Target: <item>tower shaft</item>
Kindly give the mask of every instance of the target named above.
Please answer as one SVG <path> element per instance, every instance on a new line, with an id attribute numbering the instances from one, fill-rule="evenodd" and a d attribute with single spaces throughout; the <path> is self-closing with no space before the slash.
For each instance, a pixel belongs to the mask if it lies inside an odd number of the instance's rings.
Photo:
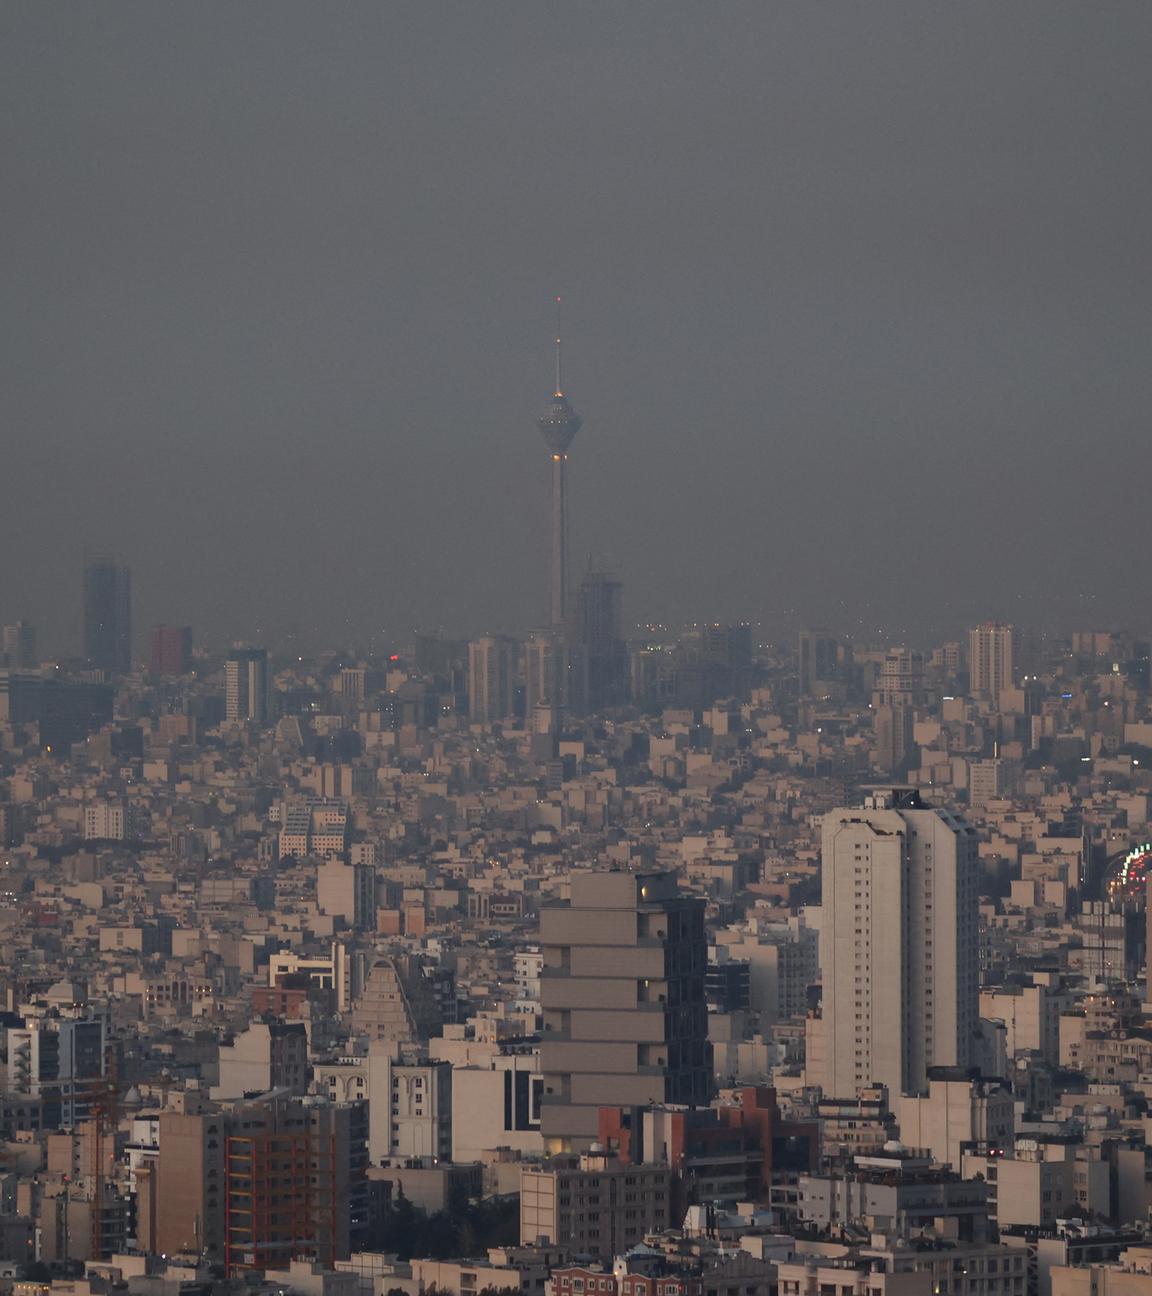
<path id="1" fill-rule="evenodd" d="M 566 472 L 567 455 L 555 452 L 552 457 L 552 541 L 551 564 L 551 624 L 554 631 L 563 631 L 567 609 L 567 565 L 566 542 L 567 523 Z"/>
<path id="2" fill-rule="evenodd" d="M 555 388 L 552 399 L 543 415 L 537 419 L 537 425 L 551 454 L 552 464 L 552 524 L 550 598 L 550 630 L 554 637 L 563 635 L 567 610 L 567 519 L 566 474 L 567 452 L 582 422 L 563 391 L 560 328 L 557 318 Z"/>

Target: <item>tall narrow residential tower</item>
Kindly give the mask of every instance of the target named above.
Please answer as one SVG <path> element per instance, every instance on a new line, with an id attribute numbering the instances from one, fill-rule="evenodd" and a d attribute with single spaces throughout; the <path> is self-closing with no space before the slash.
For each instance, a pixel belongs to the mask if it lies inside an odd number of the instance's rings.
<path id="1" fill-rule="evenodd" d="M 1012 687 L 1014 680 L 1013 645 L 1013 630 L 1011 626 L 995 622 L 986 622 L 969 631 L 969 669 L 971 694 L 997 700 L 1001 690 Z"/>
<path id="2" fill-rule="evenodd" d="M 943 809 L 926 806 L 913 788 L 888 788 L 869 791 L 862 809 L 835 809 L 823 815 L 821 861 L 822 883 L 820 957 L 823 985 L 820 1062 L 811 1069 L 827 1096 L 854 1097 L 860 1088 L 883 1083 L 891 1095 L 924 1092 L 930 1066 L 971 1066 L 978 1022 L 978 869 L 975 830 Z"/>
<path id="3" fill-rule="evenodd" d="M 550 598 L 550 626 L 555 633 L 562 632 L 567 606 L 567 525 L 566 470 L 568 450 L 582 423 L 563 391 L 562 370 L 562 348 L 559 323 L 559 297 L 557 297 L 557 327 L 555 341 L 555 390 L 547 410 L 536 422 L 551 453 L 552 463 L 552 520 Z"/>
<path id="4" fill-rule="evenodd" d="M 264 648 L 234 648 L 228 656 L 225 667 L 226 699 L 226 717 L 229 722 L 267 724 L 269 705 L 268 654 Z"/>

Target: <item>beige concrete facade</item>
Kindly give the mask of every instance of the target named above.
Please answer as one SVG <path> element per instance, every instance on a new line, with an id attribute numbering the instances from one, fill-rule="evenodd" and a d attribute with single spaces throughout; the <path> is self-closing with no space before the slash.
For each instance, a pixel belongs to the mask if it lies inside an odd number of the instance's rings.
<path id="1" fill-rule="evenodd" d="M 666 1102 L 697 1104 L 709 1101 L 712 1074 L 704 984 L 707 956 L 702 901 L 680 896 L 672 873 L 573 872 L 570 904 L 543 909 L 540 934 L 545 956 L 540 989 L 545 1024 L 540 1060 L 545 1082 L 540 1126 L 549 1151 L 586 1150 L 596 1138 L 600 1106 L 638 1106 Z"/>
<path id="2" fill-rule="evenodd" d="M 522 1167 L 520 1181 L 521 1245 L 562 1245 L 572 1253 L 591 1255 L 607 1261 L 642 1241 L 645 1235 L 672 1226 L 672 1171 L 664 1165 L 624 1165 L 610 1157 L 593 1153 L 561 1164 Z"/>
<path id="3" fill-rule="evenodd" d="M 902 1141 L 908 1146 L 929 1151 L 935 1160 L 959 1170 L 965 1145 L 976 1143 L 1004 1149 L 1011 1147 L 1014 1129 L 1014 1098 L 1009 1086 L 998 1081 L 973 1080 L 966 1078 L 943 1078 L 933 1075 L 929 1081 L 929 1093 L 923 1097 L 899 1096 L 892 1102 Z"/>
<path id="4" fill-rule="evenodd" d="M 871 795 L 863 809 L 837 809 L 824 816 L 822 835 L 822 915 L 820 954 L 823 985 L 821 1074 L 809 1073 L 829 1097 L 852 1097 L 861 1087 L 883 1083 L 891 1095 L 925 1092 L 929 1066 L 970 1066 L 974 1046 L 978 1007 L 977 861 L 974 831 L 949 813 L 923 805 L 913 793 L 900 789 Z"/>
<path id="5" fill-rule="evenodd" d="M 1129 1247 L 1122 1255 L 1118 1264 L 1091 1264 L 1080 1267 L 1055 1266 L 1050 1270 L 1052 1296 L 1152 1296 L 1152 1247 Z"/>

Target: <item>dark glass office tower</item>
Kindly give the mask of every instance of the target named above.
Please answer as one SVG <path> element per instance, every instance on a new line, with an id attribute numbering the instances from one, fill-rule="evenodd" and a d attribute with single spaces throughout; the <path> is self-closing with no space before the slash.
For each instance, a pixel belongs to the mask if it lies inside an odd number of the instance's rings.
<path id="1" fill-rule="evenodd" d="M 129 568 L 110 560 L 98 560 L 87 565 L 84 575 L 84 654 L 91 666 L 114 673 L 123 674 L 131 670 L 131 576 Z"/>

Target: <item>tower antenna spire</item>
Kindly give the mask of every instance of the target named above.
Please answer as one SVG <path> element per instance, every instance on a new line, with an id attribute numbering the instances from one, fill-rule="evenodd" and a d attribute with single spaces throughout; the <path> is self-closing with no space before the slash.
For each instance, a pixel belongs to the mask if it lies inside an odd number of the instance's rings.
<path id="1" fill-rule="evenodd" d="M 561 310 L 561 296 L 557 295 L 555 299 L 556 305 L 555 365 L 555 395 L 560 397 L 563 393 L 562 372 Z"/>

